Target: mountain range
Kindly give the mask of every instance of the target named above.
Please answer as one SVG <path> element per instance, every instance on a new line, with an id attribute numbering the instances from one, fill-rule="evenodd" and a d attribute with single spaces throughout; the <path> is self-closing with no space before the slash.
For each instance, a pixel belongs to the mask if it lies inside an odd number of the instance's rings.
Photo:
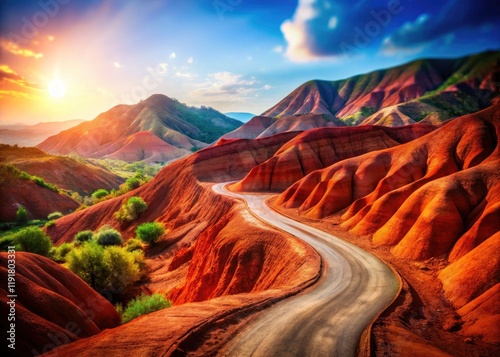
<path id="1" fill-rule="evenodd" d="M 105 158 L 129 161 L 167 162 L 180 157 L 207 146 L 224 134 L 240 126 L 241 122 L 230 118 L 211 108 L 203 107 L 199 108 L 189 107 L 164 95 L 156 94 L 134 105 L 119 105 L 101 114 L 93 120 L 83 123 L 49 138 L 36 146 L 47 153 L 63 155 L 71 153 L 90 158 Z"/>
<path id="2" fill-rule="evenodd" d="M 16 124 L 6 125 L 0 125 L 0 143 L 11 145 L 28 146 L 34 146 L 40 143 L 44 140 L 53 135 L 58 134 L 61 130 L 65 130 L 73 127 L 85 121 L 83 120 L 67 120 L 69 121 L 57 122 L 49 122 L 39 123 L 35 125 Z"/>
<path id="3" fill-rule="evenodd" d="M 317 127 L 331 127 L 361 125 L 373 125 L 396 126 L 418 123 L 437 124 L 452 118 L 477 111 L 490 105 L 494 101 L 498 102 L 498 94 L 500 90 L 500 52 L 486 52 L 457 59 L 422 59 L 392 68 L 372 72 L 337 81 L 312 80 L 300 86 L 274 106 L 234 131 L 225 135 L 223 139 L 263 137 L 286 131 L 311 129 Z"/>

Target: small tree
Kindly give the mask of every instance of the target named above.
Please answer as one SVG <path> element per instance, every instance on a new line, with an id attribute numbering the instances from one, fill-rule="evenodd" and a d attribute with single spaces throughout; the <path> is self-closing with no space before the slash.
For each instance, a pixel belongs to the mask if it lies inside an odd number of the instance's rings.
<path id="1" fill-rule="evenodd" d="M 152 222 L 148 223 L 145 223 L 138 226 L 136 230 L 136 236 L 144 242 L 149 244 L 153 244 L 165 233 L 165 229 L 164 224 L 157 222 Z"/>
<path id="2" fill-rule="evenodd" d="M 74 237 L 74 241 L 78 244 L 81 244 L 88 241 L 92 240 L 94 233 L 90 230 L 79 231 Z"/>
<path id="3" fill-rule="evenodd" d="M 24 207 L 20 206 L 19 206 L 16 213 L 16 222 L 21 225 L 26 225 L 28 222 L 28 215 L 27 211 Z"/>
<path id="4" fill-rule="evenodd" d="M 44 256 L 48 256 L 50 250 L 52 246 L 51 238 L 44 233 L 39 227 L 33 226 L 23 229 L 15 234 L 15 240 L 21 250 L 37 254 Z"/>
<path id="5" fill-rule="evenodd" d="M 63 217 L 63 214 L 60 212 L 53 212 L 48 215 L 48 220 L 55 220 Z"/>
<path id="6" fill-rule="evenodd" d="M 126 323 L 140 316 L 154 312 L 172 306 L 171 301 L 167 300 L 164 295 L 159 294 L 155 294 L 148 296 L 143 294 L 137 298 L 130 301 L 124 311 L 122 317 L 122 323 Z"/>
<path id="7" fill-rule="evenodd" d="M 97 243 L 104 246 L 117 245 L 122 245 L 123 241 L 121 234 L 116 230 L 109 226 L 104 226 L 100 228 L 100 229 L 96 234 L 95 236 Z"/>
<path id="8" fill-rule="evenodd" d="M 134 197 L 129 198 L 127 202 L 123 204 L 119 210 L 115 213 L 115 217 L 118 221 L 122 222 L 131 222 L 137 219 L 148 207 L 146 203 L 142 198 L 137 196 L 132 196 Z"/>
<path id="9" fill-rule="evenodd" d="M 107 287 L 110 269 L 104 258 L 104 248 L 95 242 L 91 241 L 86 243 L 80 247 L 71 251 L 67 256 L 66 259 L 69 269 L 89 284 L 94 290 L 100 290 Z"/>
<path id="10" fill-rule="evenodd" d="M 140 270 L 139 266 L 136 262 L 133 254 L 132 254 L 122 247 L 113 246 L 111 247 L 107 247 L 104 252 L 104 259 L 110 270 L 108 287 L 118 290 L 123 289 L 140 279 Z"/>

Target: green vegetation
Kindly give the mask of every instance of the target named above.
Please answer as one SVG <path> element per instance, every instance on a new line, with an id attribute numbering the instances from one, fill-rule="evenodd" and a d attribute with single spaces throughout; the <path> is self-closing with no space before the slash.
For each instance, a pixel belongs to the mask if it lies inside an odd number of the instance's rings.
<path id="1" fill-rule="evenodd" d="M 66 257 L 70 251 L 71 252 L 75 246 L 71 243 L 64 243 L 59 246 L 60 247 L 55 247 L 51 248 L 50 252 L 50 256 L 53 260 L 57 262 L 62 263 L 66 262 Z"/>
<path id="2" fill-rule="evenodd" d="M 56 220 L 63 217 L 63 214 L 60 212 L 53 212 L 49 214 L 47 218 L 49 219 L 47 220 Z"/>
<path id="3" fill-rule="evenodd" d="M 127 251 L 131 252 L 137 250 L 142 250 L 142 244 L 140 240 L 133 238 L 131 239 L 130 239 L 126 242 L 125 247 L 127 250 Z"/>
<path id="4" fill-rule="evenodd" d="M 77 275 L 89 284 L 93 289 L 98 290 L 106 288 L 108 284 L 109 268 L 104 259 L 104 248 L 95 242 L 87 242 L 81 247 L 74 249 L 67 255 L 66 259 L 68 263 L 68 268 Z"/>
<path id="5" fill-rule="evenodd" d="M 153 244 L 165 233 L 165 229 L 164 224 L 157 222 L 151 222 L 149 223 L 144 223 L 138 226 L 136 230 L 136 234 L 137 238 L 144 242 L 149 244 Z"/>
<path id="6" fill-rule="evenodd" d="M 141 185 L 141 181 L 136 177 L 132 177 L 126 180 L 126 184 L 129 190 L 133 190 L 139 188 Z"/>
<path id="7" fill-rule="evenodd" d="M 130 301 L 125 309 L 123 309 L 120 304 L 117 308 L 118 313 L 122 316 L 122 323 L 126 323 L 140 316 L 164 309 L 172 306 L 171 301 L 166 299 L 164 295 L 158 294 L 154 294 L 149 296 L 143 294 L 137 298 Z"/>
<path id="8" fill-rule="evenodd" d="M 80 244 L 84 243 L 93 239 L 94 233 L 90 230 L 79 231 L 74 237 L 74 240 L 76 244 Z"/>
<path id="9" fill-rule="evenodd" d="M 373 108 L 362 106 L 359 111 L 353 115 L 350 115 L 346 117 L 342 118 L 342 120 L 345 124 L 350 126 L 358 124 L 358 123 L 367 118 L 376 112 L 378 110 L 375 108 Z"/>
<path id="10" fill-rule="evenodd" d="M 103 246 L 105 246 L 122 245 L 123 241 L 121 234 L 116 230 L 109 226 L 104 226 L 99 229 L 99 230 L 95 235 L 95 239 L 97 243 Z"/>
<path id="11" fill-rule="evenodd" d="M 28 222 L 28 215 L 27 211 L 24 207 L 20 206 L 18 207 L 16 214 L 16 221 L 18 224 L 23 226 L 27 224 Z"/>
<path id="12" fill-rule="evenodd" d="M 92 197 L 94 200 L 98 200 L 105 197 L 109 195 L 109 192 L 107 190 L 103 189 L 99 189 L 92 193 Z"/>
<path id="13" fill-rule="evenodd" d="M 37 254 L 44 256 L 48 256 L 49 252 L 52 247 L 52 243 L 50 237 L 45 234 L 39 227 L 33 226 L 21 229 L 10 238 L 11 242 L 13 242 L 16 247 L 16 249 Z M 3 239 L 9 239 L 8 237 Z"/>
<path id="14" fill-rule="evenodd" d="M 141 251 L 128 252 L 124 247 L 114 246 L 103 247 L 94 241 L 90 241 L 70 251 L 66 257 L 68 264 L 68 268 L 85 281 L 94 289 L 100 291 L 103 289 L 112 289 L 120 291 L 140 279 L 143 262 L 143 256 Z"/>
<path id="15" fill-rule="evenodd" d="M 47 228 L 49 228 L 55 225 L 56 224 L 55 220 L 49 220 L 51 221 L 47 221 L 44 226 Z"/>
<path id="16" fill-rule="evenodd" d="M 127 202 L 123 204 L 119 210 L 115 214 L 115 218 L 122 223 L 127 222 L 131 222 L 135 220 L 146 210 L 148 206 L 141 197 L 137 196 L 132 196 L 134 197 L 129 198 Z"/>

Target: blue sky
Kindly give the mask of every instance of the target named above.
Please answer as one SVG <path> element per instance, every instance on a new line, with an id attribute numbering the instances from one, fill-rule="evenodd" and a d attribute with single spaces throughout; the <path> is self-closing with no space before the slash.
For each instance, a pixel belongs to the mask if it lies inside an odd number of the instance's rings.
<path id="1" fill-rule="evenodd" d="M 163 93 L 191 105 L 207 105 L 222 111 L 247 111 L 258 114 L 275 104 L 303 82 L 312 79 L 335 80 L 424 57 L 455 57 L 500 47 L 500 6 L 498 1 L 362 0 L 329 0 L 273 1 L 253 0 L 99 1 L 57 0 L 23 1 L 5 0 L 1 2 L 0 49 L 0 115 L 3 122 L 36 122 L 79 118 L 88 119 L 118 103 L 130 104 L 156 93 Z M 56 96 L 48 88 L 57 80 L 64 88 L 64 95 Z"/>

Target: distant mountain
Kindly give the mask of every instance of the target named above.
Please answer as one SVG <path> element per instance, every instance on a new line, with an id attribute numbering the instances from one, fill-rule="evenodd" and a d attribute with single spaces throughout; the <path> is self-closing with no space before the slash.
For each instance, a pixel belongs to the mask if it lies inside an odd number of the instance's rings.
<path id="1" fill-rule="evenodd" d="M 231 133 L 227 134 L 224 139 L 263 137 L 278 132 L 293 130 L 299 126 L 301 130 L 322 126 L 331 126 L 375 124 L 389 126 L 399 126 L 419 122 L 436 124 L 466 114 L 476 112 L 498 102 L 500 86 L 500 52 L 486 52 L 458 59 L 424 59 L 415 61 L 396 67 L 372 72 L 337 81 L 312 80 L 300 86 L 276 105 Z M 304 119 L 310 123 L 304 125 Z M 268 130 L 272 125 L 276 128 Z"/>
<path id="2" fill-rule="evenodd" d="M 58 133 L 62 130 L 65 130 L 73 127 L 85 121 L 83 120 L 67 120 L 69 121 L 57 122 L 45 122 L 34 125 L 17 124 L 5 125 L 0 125 L 0 143 L 12 145 L 27 146 L 34 146 L 38 144 L 49 137 Z"/>
<path id="3" fill-rule="evenodd" d="M 74 153 L 84 157 L 101 158 L 118 158 L 129 161 L 143 160 L 152 162 L 157 161 L 166 161 L 180 157 L 207 146 L 223 135 L 241 126 L 242 122 L 230 118 L 211 108 L 203 107 L 199 108 L 189 107 L 164 95 L 156 94 L 134 105 L 119 105 L 99 115 L 93 120 L 79 125 L 49 138 L 37 146 L 42 150 L 54 154 L 65 154 Z"/>
<path id="4" fill-rule="evenodd" d="M 227 116 L 234 119 L 238 120 L 242 122 L 247 122 L 251 119 L 256 116 L 255 114 L 244 112 L 226 112 L 228 113 L 223 113 Z"/>

